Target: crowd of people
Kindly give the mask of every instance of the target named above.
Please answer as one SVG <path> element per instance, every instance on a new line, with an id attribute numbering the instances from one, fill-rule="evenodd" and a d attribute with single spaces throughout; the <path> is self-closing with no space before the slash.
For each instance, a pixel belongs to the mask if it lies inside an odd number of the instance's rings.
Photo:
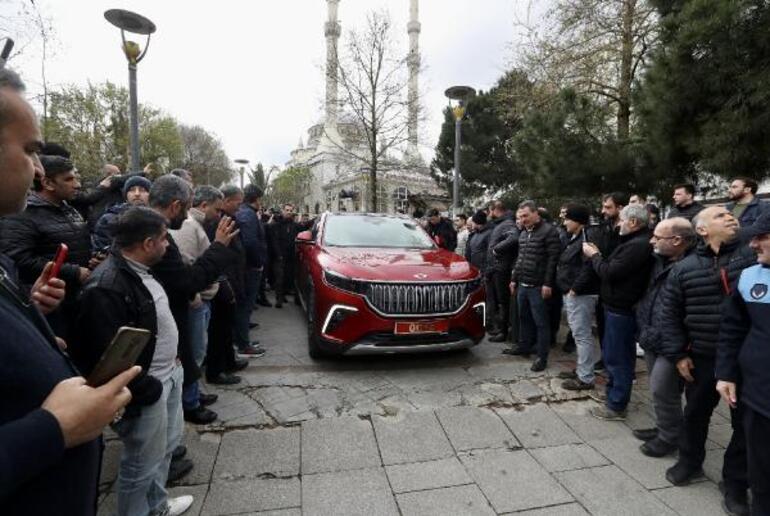
<path id="1" fill-rule="evenodd" d="M 92 188 L 82 187 L 75 157 L 59 144 L 41 141 L 36 116 L 23 97 L 23 84 L 15 72 L 0 69 L 0 169 L 5 185 L 0 197 L 0 320 L 6 335 L 0 353 L 0 505 L 7 514 L 95 514 L 102 448 L 101 431 L 109 423 L 123 444 L 117 483 L 117 510 L 120 515 L 181 514 L 193 504 L 191 495 L 169 499 L 165 486 L 185 476 L 194 466 L 182 444 L 183 422 L 210 424 L 218 418 L 213 409 L 218 395 L 204 392 L 200 379 L 204 373 L 208 384 L 233 385 L 242 381 L 237 373 L 266 352 L 257 340 L 250 338 L 258 324 L 250 320 L 255 308 L 281 307 L 293 290 L 294 238 L 310 221 L 298 221 L 292 204 L 268 211 L 261 204 L 263 193 L 258 186 L 194 186 L 192 174 L 181 168 L 153 180 L 143 171 L 122 174 L 117 166 L 106 164 L 99 184 Z M 137 361 L 137 365 L 103 386 L 87 386 L 86 381 L 122 326 L 148 330 L 152 336 Z M 68 253 L 55 275 L 53 258 L 64 245 Z M 265 295 L 269 289 L 275 290 L 274 306 Z"/>
<path id="2" fill-rule="evenodd" d="M 113 165 L 105 165 L 103 180 L 92 189 L 81 187 L 75 157 L 60 145 L 42 141 L 36 115 L 23 97 L 23 83 L 11 70 L 0 69 L 0 265 L 0 320 L 5 334 L 0 351 L 0 505 L 7 514 L 95 514 L 105 426 L 110 425 L 124 445 L 116 484 L 119 515 L 182 514 L 193 504 L 192 496 L 169 497 L 165 486 L 194 467 L 182 443 L 184 421 L 202 425 L 216 421 L 216 395 L 204 392 L 201 375 L 211 384 L 237 385 L 249 359 L 263 357 L 266 348 L 253 339 L 252 311 L 272 307 L 265 291 L 275 290 L 275 308 L 281 308 L 292 293 L 295 236 L 313 221 L 297 221 L 292 204 L 273 214 L 262 207 L 263 192 L 257 187 L 194 185 L 191 173 L 181 168 L 153 180 L 139 172 L 123 174 Z M 531 371 L 545 371 L 565 312 L 569 334 L 563 349 L 576 352 L 576 368 L 561 373 L 563 389 L 589 392 L 602 402 L 591 414 L 603 420 L 625 420 L 635 381 L 637 345 L 644 349 L 656 427 L 634 431 L 643 454 L 659 458 L 678 452 L 678 460 L 665 474 L 673 485 L 685 485 L 701 476 L 710 419 L 721 397 L 729 404 L 733 434 L 725 454 L 722 487 L 725 508 L 732 514 L 749 514 L 749 486 L 753 515 L 770 515 L 770 448 L 763 439 L 770 427 L 770 329 L 764 317 L 770 297 L 770 208 L 756 197 L 757 183 L 741 176 L 731 182 L 728 205 L 707 207 L 695 201 L 692 185 L 677 185 L 668 218 L 639 195 L 609 194 L 602 198 L 600 216 L 581 203 L 564 204 L 556 222 L 535 201 L 520 202 L 513 211 L 499 199 L 469 216 L 458 214 L 453 223 L 435 210 L 415 215 L 438 246 L 460 254 L 481 271 L 486 286 L 489 341 L 513 343 L 502 352 L 512 357 L 534 358 Z M 85 382 L 120 328 L 126 326 L 148 330 L 153 335 L 134 366 L 101 386 Z M 70 251 L 57 275 L 52 260 L 63 243 Z M 596 377 L 604 370 L 606 395 L 596 391 Z"/>
<path id="3" fill-rule="evenodd" d="M 454 235 L 450 235 L 448 221 L 430 212 L 422 224 L 438 245 L 460 254 L 481 271 L 486 283 L 489 339 L 494 342 L 512 342 L 502 353 L 525 358 L 535 355 L 531 371 L 544 371 L 565 311 L 569 331 L 563 350 L 577 354 L 575 370 L 560 373 L 564 390 L 587 391 L 603 405 L 590 411 L 595 418 L 611 421 L 625 420 L 635 381 L 637 349 L 641 349 L 647 366 L 656 427 L 633 431 L 642 442 L 640 452 L 654 458 L 678 453 L 676 464 L 667 470 L 666 479 L 674 485 L 685 485 L 702 476 L 706 443 L 712 414 L 721 396 L 730 407 L 733 434 L 725 453 L 721 489 L 728 514 L 750 514 L 747 492 L 751 485 L 754 515 L 770 515 L 770 451 L 763 434 L 770 426 L 770 328 L 762 318 L 770 301 L 770 205 L 758 199 L 756 181 L 740 176 L 729 184 L 729 204 L 706 206 L 694 200 L 695 190 L 690 183 L 674 187 L 673 206 L 663 221 L 657 206 L 645 203 L 642 196 L 613 193 L 603 196 L 599 220 L 589 206 L 573 203 L 562 206 L 557 222 L 531 199 L 520 203 L 515 212 L 498 200 L 471 215 L 456 215 Z M 596 374 L 605 371 L 606 392 L 596 392 Z"/>

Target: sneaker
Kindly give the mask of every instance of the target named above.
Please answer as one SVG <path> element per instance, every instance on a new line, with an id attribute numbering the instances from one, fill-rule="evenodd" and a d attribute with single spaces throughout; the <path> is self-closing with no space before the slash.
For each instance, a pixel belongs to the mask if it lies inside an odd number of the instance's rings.
<path id="1" fill-rule="evenodd" d="M 530 369 L 531 371 L 535 372 L 539 372 L 544 371 L 547 367 L 547 361 L 543 359 L 539 358 L 533 362 L 533 363 Z"/>
<path id="2" fill-rule="evenodd" d="M 213 394 L 201 393 L 199 396 L 199 402 L 201 406 L 208 406 L 214 404 L 218 399 L 218 394 Z"/>
<path id="3" fill-rule="evenodd" d="M 585 382 L 577 378 L 568 379 L 561 383 L 561 387 L 566 390 L 575 391 L 590 390 L 594 389 L 594 384 Z"/>
<path id="4" fill-rule="evenodd" d="M 703 469 L 699 466 L 694 468 L 682 462 L 678 462 L 666 471 L 665 477 L 670 483 L 676 486 L 682 486 L 690 484 L 693 481 L 702 478 L 704 475 Z"/>
<path id="5" fill-rule="evenodd" d="M 647 456 L 657 458 L 663 457 L 673 453 L 678 449 L 677 445 L 666 442 L 656 437 L 646 442 L 640 446 L 640 451 Z"/>
<path id="6" fill-rule="evenodd" d="M 744 490 L 728 490 L 723 482 L 719 482 L 719 491 L 723 494 L 722 507 L 726 513 L 732 516 L 748 516 L 752 513 L 749 508 L 747 492 Z"/>
<path id="7" fill-rule="evenodd" d="M 174 498 L 169 498 L 167 502 L 167 512 L 168 516 L 178 516 L 184 513 L 189 510 L 192 505 L 194 501 L 193 496 L 189 495 L 185 495 Z"/>
<path id="8" fill-rule="evenodd" d="M 557 377 L 560 379 L 568 380 L 573 379 L 578 379 L 576 371 L 574 369 L 570 371 L 563 371 L 559 373 L 558 373 Z"/>
<path id="9" fill-rule="evenodd" d="M 207 383 L 215 385 L 233 385 L 241 383 L 241 377 L 227 373 L 221 373 L 215 376 L 207 378 Z"/>
<path id="10" fill-rule="evenodd" d="M 265 355 L 265 350 L 253 344 L 237 349 L 236 356 L 239 358 L 259 358 Z"/>
<path id="11" fill-rule="evenodd" d="M 525 358 L 529 358 L 531 351 L 526 351 L 519 347 L 515 347 L 513 348 L 507 348 L 502 351 L 502 355 L 503 354 L 514 356 L 521 356 Z"/>
<path id="12" fill-rule="evenodd" d="M 602 390 L 593 390 L 588 393 L 589 397 L 595 401 L 605 406 L 607 400 L 606 391 Z"/>
<path id="13" fill-rule="evenodd" d="M 626 418 L 626 411 L 615 411 L 605 406 L 600 407 L 596 407 L 590 410 L 590 414 L 595 418 L 607 421 L 624 421 Z"/>
<path id="14" fill-rule="evenodd" d="M 632 434 L 636 438 L 642 441 L 649 441 L 653 439 L 657 438 L 658 432 L 657 428 L 649 428 L 647 429 L 641 429 L 633 430 Z"/>
<path id="15" fill-rule="evenodd" d="M 502 333 L 497 333 L 499 334 L 492 335 L 486 339 L 490 342 L 504 342 L 508 339 L 506 335 Z"/>
<path id="16" fill-rule="evenodd" d="M 190 472 L 193 468 L 193 463 L 191 460 L 182 458 L 178 460 L 173 460 L 170 462 L 169 471 L 167 478 L 167 485 L 174 483 L 180 480 Z"/>
<path id="17" fill-rule="evenodd" d="M 216 420 L 218 416 L 216 413 L 200 405 L 196 408 L 191 410 L 184 410 L 184 420 L 191 423 L 204 425 L 209 424 Z"/>

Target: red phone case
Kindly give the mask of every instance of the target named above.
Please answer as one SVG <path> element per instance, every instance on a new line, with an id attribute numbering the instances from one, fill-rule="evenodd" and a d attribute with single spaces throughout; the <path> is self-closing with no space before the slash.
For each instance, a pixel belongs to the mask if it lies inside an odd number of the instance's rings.
<path id="1" fill-rule="evenodd" d="M 67 258 L 68 250 L 67 245 L 62 243 L 57 250 L 54 260 L 54 265 L 51 272 L 50 278 L 58 278 L 59 273 L 63 264 Z"/>

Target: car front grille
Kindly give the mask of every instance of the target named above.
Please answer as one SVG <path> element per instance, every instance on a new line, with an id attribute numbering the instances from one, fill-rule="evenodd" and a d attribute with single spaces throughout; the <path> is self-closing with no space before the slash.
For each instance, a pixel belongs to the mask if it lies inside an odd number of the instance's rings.
<path id="1" fill-rule="evenodd" d="M 399 283 L 372 283 L 367 285 L 365 294 L 368 301 L 376 310 L 383 314 L 390 315 L 413 315 L 446 314 L 457 312 L 465 302 L 468 294 L 467 281 L 457 283 L 419 283 L 415 284 Z"/>

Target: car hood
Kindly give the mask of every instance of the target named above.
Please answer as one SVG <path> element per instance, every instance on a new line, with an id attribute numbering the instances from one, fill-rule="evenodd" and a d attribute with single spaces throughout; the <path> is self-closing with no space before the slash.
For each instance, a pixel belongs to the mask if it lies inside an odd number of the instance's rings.
<path id="1" fill-rule="evenodd" d="M 318 258 L 323 268 L 351 278 L 376 281 L 430 282 L 435 281 L 458 281 L 474 279 L 478 276 L 478 270 L 457 254 L 443 249 L 431 249 L 427 250 L 407 249 L 336 247 L 324 247 Z"/>

